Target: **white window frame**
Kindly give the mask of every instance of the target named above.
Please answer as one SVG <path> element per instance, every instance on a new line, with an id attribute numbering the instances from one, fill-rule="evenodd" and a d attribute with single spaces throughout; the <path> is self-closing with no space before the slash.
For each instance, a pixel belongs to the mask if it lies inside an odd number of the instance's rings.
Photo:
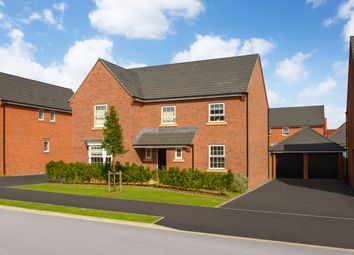
<path id="1" fill-rule="evenodd" d="M 209 164 L 209 169 L 214 170 L 225 170 L 226 160 L 226 156 L 225 145 L 219 144 L 211 144 L 213 145 L 209 145 L 208 159 L 209 163 L 208 166 Z M 223 168 L 217 167 L 211 167 L 211 157 L 224 158 L 224 166 Z M 222 147 L 223 147 L 223 155 L 211 155 L 211 148 L 213 147 L 217 147 L 215 146 Z"/>
<path id="2" fill-rule="evenodd" d="M 45 153 L 49 153 L 50 151 L 50 142 L 48 140 L 44 140 L 43 143 L 43 152 Z M 46 145 L 47 143 L 47 147 Z"/>
<path id="3" fill-rule="evenodd" d="M 112 159 L 112 154 L 108 154 L 105 149 L 101 147 L 102 144 L 99 142 L 92 142 L 87 144 L 88 148 L 88 163 L 98 163 L 96 162 L 92 162 L 91 158 L 93 158 L 92 155 L 91 151 L 92 147 L 100 147 L 102 150 L 102 162 L 103 164 L 108 163 L 107 158 L 110 158 L 110 162 L 112 162 L 113 158 Z"/>
<path id="4" fill-rule="evenodd" d="M 172 125 L 176 124 L 176 106 L 162 106 L 161 109 L 161 125 Z M 175 120 L 171 121 L 167 121 L 165 120 L 170 118 L 164 117 L 163 112 L 164 108 L 173 108 L 174 115 L 173 118 Z"/>
<path id="5" fill-rule="evenodd" d="M 214 123 L 217 122 L 225 122 L 225 103 L 209 103 L 208 108 L 208 122 Z M 211 106 L 213 105 L 222 105 L 223 107 L 223 113 L 222 115 L 220 114 L 211 114 Z M 223 116 L 224 118 L 224 120 L 213 120 L 212 122 L 211 117 L 216 117 L 214 116 Z"/>
<path id="6" fill-rule="evenodd" d="M 44 109 L 38 109 L 38 120 L 40 121 L 44 121 L 45 117 L 45 113 Z M 42 118 L 40 118 L 40 111 L 42 114 Z"/>
<path id="7" fill-rule="evenodd" d="M 282 130 L 282 135 L 284 136 L 288 136 L 289 134 L 289 128 L 287 127 L 283 127 Z M 285 134 L 284 129 L 287 129 L 288 132 L 286 133 Z"/>
<path id="8" fill-rule="evenodd" d="M 268 130 L 268 135 L 271 135 L 272 131 L 272 129 L 270 127 Z"/>
<path id="9" fill-rule="evenodd" d="M 183 158 L 183 148 L 181 147 L 176 147 L 175 150 L 175 159 L 178 160 L 182 160 Z M 178 150 L 180 150 L 180 156 L 178 156 Z"/>
<path id="10" fill-rule="evenodd" d="M 152 155 L 153 151 L 152 153 L 152 148 L 145 148 L 145 159 L 150 160 L 152 159 Z M 150 155 L 148 155 L 148 150 L 150 153 Z"/>
<path id="11" fill-rule="evenodd" d="M 50 111 L 50 122 L 56 122 L 56 112 L 54 111 Z M 53 120 L 52 118 L 53 115 Z"/>
<path id="12" fill-rule="evenodd" d="M 94 105 L 94 127 L 97 128 L 103 128 L 104 126 L 105 121 L 104 120 L 102 125 L 97 123 L 98 122 L 96 118 L 99 116 L 102 116 L 97 114 L 97 109 L 96 111 L 97 107 L 105 106 L 104 107 L 106 108 L 105 113 L 105 117 L 108 110 L 108 108 L 107 104 L 96 104 L 98 105 Z"/>

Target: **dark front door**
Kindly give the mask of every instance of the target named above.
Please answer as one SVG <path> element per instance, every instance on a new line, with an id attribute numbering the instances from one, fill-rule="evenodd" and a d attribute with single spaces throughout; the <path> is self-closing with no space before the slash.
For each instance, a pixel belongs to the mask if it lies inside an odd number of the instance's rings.
<path id="1" fill-rule="evenodd" d="M 293 153 L 288 153 L 290 154 L 283 153 L 285 154 L 277 154 L 276 171 L 276 177 L 279 178 L 303 178 L 303 154 Z"/>
<path id="2" fill-rule="evenodd" d="M 158 169 L 165 169 L 166 167 L 166 149 L 158 149 Z"/>
<path id="3" fill-rule="evenodd" d="M 309 154 L 309 178 L 320 179 L 337 179 L 338 177 L 338 154 L 322 153 L 324 154 Z"/>

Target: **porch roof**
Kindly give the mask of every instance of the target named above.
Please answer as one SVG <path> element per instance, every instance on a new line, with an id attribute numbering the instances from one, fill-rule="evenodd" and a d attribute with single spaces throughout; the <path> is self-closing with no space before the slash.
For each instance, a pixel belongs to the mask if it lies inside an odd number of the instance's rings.
<path id="1" fill-rule="evenodd" d="M 153 148 L 174 147 L 184 147 L 193 144 L 193 141 L 198 129 L 194 127 L 187 128 L 143 128 L 136 137 L 133 143 L 134 148 Z"/>

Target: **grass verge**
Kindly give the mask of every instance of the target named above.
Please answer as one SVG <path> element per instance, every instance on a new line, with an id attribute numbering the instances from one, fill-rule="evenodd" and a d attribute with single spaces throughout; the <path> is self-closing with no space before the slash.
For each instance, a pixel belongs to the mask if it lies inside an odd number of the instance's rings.
<path id="1" fill-rule="evenodd" d="M 153 223 L 162 218 L 158 216 L 154 216 L 126 213 L 109 211 L 101 210 L 89 209 L 72 207 L 68 206 L 64 206 L 48 204 L 14 200 L 0 199 L 0 205 L 16 207 L 45 211 L 62 213 L 86 216 L 111 219 L 147 223 Z"/>
<path id="2" fill-rule="evenodd" d="M 219 197 L 207 195 L 201 195 L 183 192 L 166 190 L 148 187 L 132 186 L 123 186 L 123 192 L 108 192 L 107 187 L 108 186 L 83 184 L 68 184 L 46 183 L 41 184 L 35 184 L 12 187 L 10 188 L 14 188 L 30 190 L 52 192 L 59 193 L 72 194 L 86 196 L 91 196 L 108 198 L 119 199 L 137 200 L 157 202 L 181 204 L 187 205 L 200 206 L 213 207 L 225 202 L 231 198 L 236 197 L 239 193 L 228 193 L 229 197 Z"/>

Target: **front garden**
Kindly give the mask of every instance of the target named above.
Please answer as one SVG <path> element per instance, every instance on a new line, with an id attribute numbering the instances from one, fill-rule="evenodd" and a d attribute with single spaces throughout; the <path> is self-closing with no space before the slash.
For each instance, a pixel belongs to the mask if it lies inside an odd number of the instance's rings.
<path id="1" fill-rule="evenodd" d="M 154 170 L 133 164 L 115 164 L 115 171 L 121 171 L 124 187 L 122 192 L 108 192 L 107 184 L 108 172 L 113 170 L 110 164 L 67 163 L 50 161 L 46 167 L 46 172 L 47 176 L 52 183 L 19 186 L 15 188 L 62 193 L 122 199 L 138 200 L 180 204 L 202 206 L 216 206 L 230 199 L 247 190 L 247 179 L 240 174 L 229 171 L 226 173 L 210 173 L 189 169 L 183 170 L 176 168 L 158 170 Z"/>

